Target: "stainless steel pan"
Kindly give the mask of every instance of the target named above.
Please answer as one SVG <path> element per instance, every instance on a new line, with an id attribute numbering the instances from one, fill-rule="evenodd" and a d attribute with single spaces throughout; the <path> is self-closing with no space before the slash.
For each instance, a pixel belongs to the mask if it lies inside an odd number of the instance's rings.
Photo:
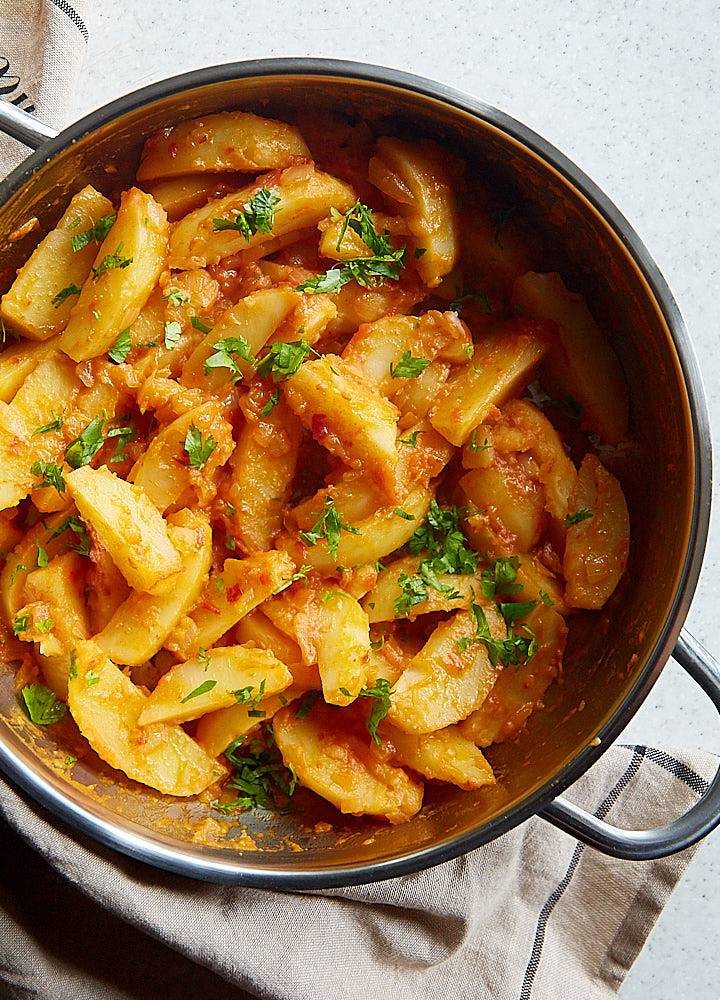
<path id="1" fill-rule="evenodd" d="M 536 713 L 518 740 L 488 752 L 500 780 L 494 790 L 442 792 L 410 823 L 397 827 L 352 820 L 321 833 L 303 825 L 305 817 L 242 816 L 227 831 L 206 827 L 207 804 L 175 802 L 123 779 L 92 757 L 74 766 L 71 782 L 60 763 L 66 752 L 26 720 L 16 702 L 9 670 L 0 674 L 0 768 L 31 795 L 77 829 L 114 848 L 162 868 L 200 879 L 286 889 L 354 884 L 400 875 L 434 865 L 481 845 L 537 814 L 601 851 L 623 858 L 650 859 L 677 852 L 702 838 L 720 822 L 720 776 L 690 811 L 663 829 L 621 831 L 557 796 L 591 766 L 631 719 L 672 653 L 720 709 L 720 667 L 682 627 L 697 581 L 708 529 L 711 473 L 710 427 L 701 382 L 691 344 L 671 293 L 640 239 L 606 196 L 567 158 L 523 125 L 478 100 L 422 78 L 363 64 L 305 59 L 283 59 L 234 63 L 189 73 L 137 91 L 102 108 L 58 134 L 7 103 L 0 102 L 0 128 L 37 150 L 0 185 L 0 233 L 12 233 L 35 215 L 41 228 L 21 241 L 0 245 L 0 276 L 7 284 L 40 235 L 57 220 L 71 195 L 88 181 L 107 192 L 128 185 L 134 175 L 143 141 L 156 130 L 187 117 L 236 107 L 281 117 L 310 107 L 319 115 L 340 111 L 366 118 L 375 128 L 400 134 L 433 136 L 462 156 L 507 193 L 521 200 L 570 284 L 585 294 L 611 334 L 631 388 L 633 442 L 628 456 L 618 458 L 634 529 L 627 581 L 602 614 L 574 617 L 562 683 L 549 689 L 545 711 Z"/>

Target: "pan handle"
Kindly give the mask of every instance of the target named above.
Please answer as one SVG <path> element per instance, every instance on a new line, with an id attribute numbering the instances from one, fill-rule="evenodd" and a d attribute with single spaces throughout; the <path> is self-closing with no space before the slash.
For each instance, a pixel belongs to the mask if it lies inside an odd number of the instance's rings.
<path id="1" fill-rule="evenodd" d="M 588 813 L 560 796 L 539 813 L 542 817 L 565 832 L 605 854 L 619 858 L 640 861 L 666 857 L 693 845 L 720 824 L 720 768 L 705 793 L 684 815 L 666 826 L 644 831 L 619 829 Z M 720 713 L 720 664 L 687 630 L 682 630 L 673 653 L 674 657 L 701 687 Z"/>
<path id="2" fill-rule="evenodd" d="M 58 135 L 58 131 L 50 127 L 6 100 L 0 100 L 0 131 L 31 148 L 36 149 L 49 139 L 53 138 Z"/>

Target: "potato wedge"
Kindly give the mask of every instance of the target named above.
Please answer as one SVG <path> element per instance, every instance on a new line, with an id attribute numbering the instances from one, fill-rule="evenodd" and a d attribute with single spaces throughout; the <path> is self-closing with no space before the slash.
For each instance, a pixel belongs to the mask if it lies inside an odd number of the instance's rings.
<path id="1" fill-rule="evenodd" d="M 271 720 L 276 713 L 302 696 L 307 688 L 294 684 L 284 689 L 280 694 L 263 698 L 254 709 L 250 703 L 233 705 L 204 715 L 199 720 L 194 738 L 210 757 L 218 757 L 236 740 L 249 734 L 258 729 L 262 722 Z"/>
<path id="2" fill-rule="evenodd" d="M 85 282 L 77 302 L 72 308 L 67 326 L 61 335 L 59 343 L 62 350 L 77 362 L 96 357 L 111 348 L 120 332 L 130 327 L 149 297 L 164 266 L 168 235 L 168 223 L 164 210 L 148 195 L 135 187 L 123 193 L 116 221 L 101 246 L 95 259 L 93 272 Z"/>
<path id="3" fill-rule="evenodd" d="M 198 718 L 207 713 L 243 702 L 259 702 L 264 695 L 275 695 L 291 685 L 293 678 L 287 667 L 269 651 L 249 646 L 214 647 L 203 655 L 175 665 L 161 677 L 138 718 L 138 725 L 143 726 L 158 722 L 170 722 L 179 723 Z"/>
<path id="4" fill-rule="evenodd" d="M 76 672 L 68 683 L 68 700 L 71 713 L 78 727 L 93 748 L 110 766 L 122 771 L 129 777 L 169 795 L 183 797 L 198 794 L 226 773 L 223 767 L 207 755 L 180 726 L 159 723 L 139 728 L 138 719 L 147 702 L 147 698 L 92 640 L 77 643 L 75 655 Z"/>
<path id="5" fill-rule="evenodd" d="M 11 345 L 0 353 L 0 401 L 10 403 L 20 387 L 31 372 L 47 359 L 59 357 L 61 353 L 58 346 L 58 338 L 54 337 L 46 341 L 40 342 L 22 342 Z"/>
<path id="6" fill-rule="evenodd" d="M 600 609 L 615 590 L 626 567 L 629 551 L 630 523 L 625 497 L 617 480 L 594 455 L 588 454 L 583 461 L 578 476 L 577 486 L 570 499 L 571 515 L 588 510 L 592 516 L 568 526 L 563 563 L 563 573 L 567 582 L 565 600 L 571 608 Z"/>
<path id="7" fill-rule="evenodd" d="M 429 417 L 431 424 L 454 445 L 462 446 L 470 436 L 472 431 L 488 417 L 491 407 L 499 405 L 531 381 L 536 368 L 549 351 L 553 326 L 544 322 L 521 319 L 509 321 L 478 344 L 471 362 L 450 378 L 444 394 L 430 410 Z"/>
<path id="8" fill-rule="evenodd" d="M 426 778 L 448 782 L 468 790 L 494 784 L 496 780 L 491 766 L 473 742 L 461 734 L 458 726 L 453 726 L 423 735 L 409 734 L 385 723 L 382 727 L 382 739 L 388 740 L 394 749 L 394 758 L 397 763 L 411 768 Z"/>
<path id="9" fill-rule="evenodd" d="M 256 553 L 244 559 L 226 559 L 221 571 L 214 572 L 201 593 L 195 605 L 183 621 L 168 639 L 166 646 L 183 658 L 197 654 L 201 647 L 208 648 L 243 617 L 264 601 L 296 571 L 291 559 L 284 553 L 273 551 L 266 553 Z"/>
<path id="10" fill-rule="evenodd" d="M 446 168 L 445 157 L 441 149 L 432 141 L 408 143 L 393 137 L 378 138 L 376 155 L 370 160 L 368 176 L 371 182 L 396 202 L 414 239 L 415 249 L 425 251 L 416 261 L 417 269 L 426 285 L 433 288 L 456 266 L 460 253 L 456 197 Z"/>
<path id="11" fill-rule="evenodd" d="M 357 601 L 348 594 L 339 590 L 329 591 L 306 603 L 294 617 L 294 626 L 301 648 L 314 647 L 325 701 L 337 705 L 348 705 L 355 699 L 366 682 L 370 649 L 369 627 L 368 616 Z"/>
<path id="12" fill-rule="evenodd" d="M 212 558 L 212 539 L 209 521 L 203 513 L 184 510 L 168 517 L 168 532 L 170 540 L 181 556 L 185 568 L 177 575 L 170 595 L 156 596 L 135 591 L 120 606 L 106 626 L 93 640 L 114 662 L 134 666 L 142 664 L 158 652 L 179 620 L 196 601 L 206 581 Z"/>
<path id="13" fill-rule="evenodd" d="M 303 719 L 297 718 L 294 706 L 289 706 L 276 713 L 273 719 L 273 730 L 277 744 L 286 765 L 292 765 L 301 783 L 328 800 L 342 812 L 357 815 L 364 814 L 383 817 L 393 824 L 409 820 L 421 808 L 423 789 L 402 768 L 394 767 L 384 759 L 383 751 L 370 741 L 364 728 L 351 728 L 347 715 L 338 708 L 318 702 Z"/>
<path id="14" fill-rule="evenodd" d="M 9 329 L 31 340 L 46 341 L 65 328 L 81 287 L 89 276 L 96 252 L 96 243 L 93 239 L 75 253 L 71 240 L 91 228 L 103 217 L 114 215 L 113 203 L 88 184 L 73 197 L 56 227 L 47 234 L 21 269 L 11 288 L 0 300 L 0 316 Z"/>
<path id="15" fill-rule="evenodd" d="M 249 185 L 190 213 L 175 226 L 170 243 L 170 266 L 176 270 L 216 263 L 222 259 L 243 250 L 269 242 L 294 231 L 314 226 L 334 208 L 344 213 L 357 199 L 351 186 L 309 165 L 291 166 L 280 173 L 262 176 Z M 271 233 L 258 232 L 247 239 L 238 230 L 215 230 L 213 220 L 219 218 L 234 222 L 235 215 L 233 210 L 240 211 L 264 185 L 281 198 L 276 207 Z"/>
<path id="16" fill-rule="evenodd" d="M 145 144 L 136 177 L 140 181 L 205 171 L 235 170 L 252 172 L 282 168 L 310 159 L 310 153 L 298 129 L 285 123 L 243 112 L 222 112 L 184 121 L 156 133 Z"/>
<path id="17" fill-rule="evenodd" d="M 166 594 L 173 588 L 176 576 L 184 569 L 180 554 L 170 540 L 166 523 L 152 502 L 142 490 L 120 478 L 103 465 L 97 470 L 86 464 L 66 475 L 67 488 L 81 515 L 92 527 L 101 545 L 108 551 L 130 586 L 137 591 L 146 592 L 153 595 Z"/>
<path id="18" fill-rule="evenodd" d="M 463 611 L 437 626 L 421 650 L 412 660 L 396 683 L 387 720 L 404 732 L 416 734 L 430 733 L 465 719 L 482 704 L 492 688 L 501 667 L 491 665 L 486 648 L 480 643 L 476 642 L 459 651 L 458 640 L 475 636 L 475 623 L 471 614 Z M 505 638 L 506 632 L 504 624 L 493 604 L 483 607 L 493 638 Z"/>
<path id="19" fill-rule="evenodd" d="M 570 292 L 557 272 L 542 274 L 530 272 L 517 279 L 513 287 L 512 303 L 527 315 L 554 321 L 557 325 L 561 350 L 552 350 L 545 361 L 544 368 L 552 383 L 580 404 L 583 426 L 601 437 L 610 444 L 616 445 L 626 436 L 628 421 L 628 388 L 618 358 L 590 312 L 584 296 Z"/>
<path id="20" fill-rule="evenodd" d="M 373 384 L 359 376 L 336 355 L 325 355 L 315 360 L 306 362 L 285 383 L 285 396 L 289 405 L 321 445 L 353 467 L 367 472 L 390 497 L 395 497 L 395 469 L 398 459 L 396 440 L 398 410 L 381 395 Z"/>

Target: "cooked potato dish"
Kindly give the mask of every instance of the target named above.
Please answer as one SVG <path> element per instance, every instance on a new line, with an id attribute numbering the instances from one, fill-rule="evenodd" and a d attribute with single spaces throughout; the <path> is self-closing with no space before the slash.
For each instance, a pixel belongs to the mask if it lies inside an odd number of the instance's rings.
<path id="1" fill-rule="evenodd" d="M 81 738 L 109 766 L 167 796 L 205 796 L 217 812 L 289 808 L 299 785 L 346 813 L 402 823 L 419 813 L 428 781 L 476 791 L 497 781 L 485 749 L 516 738 L 560 674 L 570 616 L 601 610 L 624 578 L 629 548 L 629 517 L 623 492 L 606 459 L 628 436 L 627 388 L 619 361 L 583 296 L 544 266 L 536 235 L 519 206 L 498 199 L 457 156 L 431 141 L 373 133 L 366 124 L 308 119 L 282 123 L 239 110 L 176 123 L 147 140 L 133 187 L 121 192 L 81 188 L 11 281 L 0 301 L 4 349 L 0 356 L 0 594 L 4 659 L 17 665 L 18 702 L 34 724 L 56 727 L 57 741 Z"/>

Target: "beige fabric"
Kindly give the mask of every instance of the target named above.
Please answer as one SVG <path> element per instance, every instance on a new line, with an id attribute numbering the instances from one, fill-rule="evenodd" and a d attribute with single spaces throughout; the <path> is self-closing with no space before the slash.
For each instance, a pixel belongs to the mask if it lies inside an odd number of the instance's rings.
<path id="1" fill-rule="evenodd" d="M 414 1000 L 445 998 L 488 1000 L 606 1000 L 614 996 L 693 852 L 651 863 L 616 862 L 586 848 L 537 818 L 472 854 L 423 873 L 361 887 L 292 894 L 193 883 L 113 854 L 74 835 L 7 787 L 0 784 L 0 812 L 45 860 L 31 864 L 32 853 L 7 830 L 0 848 L 0 980 L 9 998 L 104 1000 L 261 997 L 276 1000 L 365 1000 L 369 996 Z M 639 828 L 669 821 L 690 806 L 714 771 L 716 759 L 704 753 L 615 747 L 568 794 L 574 801 L 620 825 Z"/>
<path id="2" fill-rule="evenodd" d="M 87 22 L 92 0 L 0 0 L 0 97 L 33 114 L 48 125 L 61 128 L 68 124 L 68 113 L 84 58 L 88 32 Z M 4 176 L 28 155 L 28 148 L 13 140 L 0 136 L 0 177 Z"/>

